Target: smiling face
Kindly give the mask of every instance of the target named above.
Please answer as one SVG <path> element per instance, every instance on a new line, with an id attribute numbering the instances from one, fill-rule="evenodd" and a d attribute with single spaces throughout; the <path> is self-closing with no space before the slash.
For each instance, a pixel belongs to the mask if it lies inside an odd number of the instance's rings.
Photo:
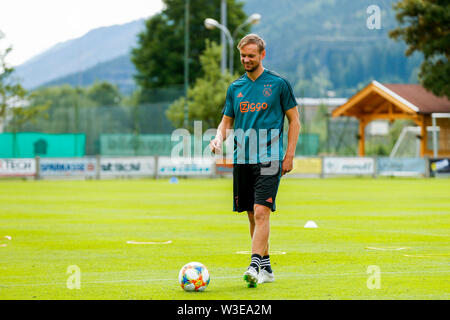
<path id="1" fill-rule="evenodd" d="M 265 56 L 265 50 L 260 51 L 259 47 L 255 44 L 251 43 L 240 48 L 240 54 L 241 62 L 247 72 L 251 73 L 257 70 L 261 65 L 261 63 Z"/>

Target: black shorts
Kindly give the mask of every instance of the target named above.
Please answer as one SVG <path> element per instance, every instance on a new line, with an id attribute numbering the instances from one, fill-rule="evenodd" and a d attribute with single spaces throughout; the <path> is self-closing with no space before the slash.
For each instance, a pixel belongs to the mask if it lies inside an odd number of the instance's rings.
<path id="1" fill-rule="evenodd" d="M 257 204 L 267 206 L 274 212 L 276 208 L 275 201 L 281 177 L 281 161 L 272 161 L 270 162 L 255 164 L 233 164 L 233 196 L 234 200 L 233 205 L 233 211 L 241 212 L 246 211 L 254 211 L 254 205 Z"/>

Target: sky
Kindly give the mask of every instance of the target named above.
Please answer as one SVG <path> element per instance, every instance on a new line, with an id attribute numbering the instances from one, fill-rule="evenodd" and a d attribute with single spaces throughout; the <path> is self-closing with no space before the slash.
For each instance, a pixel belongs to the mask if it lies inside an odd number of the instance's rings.
<path id="1" fill-rule="evenodd" d="M 162 10 L 163 5 L 161 0 L 5 0 L 0 6 L 0 31 L 4 34 L 4 38 L 0 40 L 0 50 L 4 50 L 7 46 L 12 46 L 12 51 L 7 55 L 6 62 L 11 66 L 17 66 L 34 56 L 48 49 L 57 43 L 82 36 L 92 29 L 100 27 L 126 23 L 141 18 L 147 18 Z"/>

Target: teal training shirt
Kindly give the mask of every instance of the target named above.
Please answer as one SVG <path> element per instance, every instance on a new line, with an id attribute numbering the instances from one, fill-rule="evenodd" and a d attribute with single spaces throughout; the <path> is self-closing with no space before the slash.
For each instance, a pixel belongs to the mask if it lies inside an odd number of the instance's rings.
<path id="1" fill-rule="evenodd" d="M 282 160 L 284 156 L 283 151 L 283 129 L 285 112 L 290 109 L 297 106 L 296 100 L 291 87 L 288 81 L 272 71 L 265 69 L 263 73 L 254 81 L 248 77 L 246 73 L 230 85 L 227 91 L 226 102 L 223 110 L 223 114 L 234 119 L 234 143 L 233 164 L 252 164 L 261 163 L 269 161 Z"/>

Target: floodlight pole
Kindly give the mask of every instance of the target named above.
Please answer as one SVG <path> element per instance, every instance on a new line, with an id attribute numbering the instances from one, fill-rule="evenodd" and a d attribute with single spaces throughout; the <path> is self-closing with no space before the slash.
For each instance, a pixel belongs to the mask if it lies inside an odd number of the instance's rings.
<path id="1" fill-rule="evenodd" d="M 221 73 L 224 74 L 226 69 L 227 54 L 226 41 L 226 36 L 224 32 L 221 32 L 221 44 L 222 48 L 221 65 Z M 226 0 L 221 0 L 221 25 L 227 28 L 227 7 Z"/>
<path id="2" fill-rule="evenodd" d="M 189 75 L 189 61 L 188 63 L 189 57 L 189 20 L 190 0 L 186 0 L 185 5 L 185 35 L 184 33 L 185 38 L 184 67 L 184 88 L 185 94 L 184 117 L 184 126 L 187 130 L 188 124 L 188 97 Z"/>
<path id="3" fill-rule="evenodd" d="M 216 27 L 222 31 L 221 34 L 225 36 L 228 41 L 229 49 L 230 53 L 229 60 L 229 68 L 231 75 L 233 71 L 232 69 L 233 49 L 234 41 L 228 29 L 224 26 L 220 24 L 216 25 Z M 222 74 L 224 74 L 226 67 L 224 68 Z M 224 46 L 223 47 L 226 51 L 226 46 Z M 225 58 L 221 57 L 226 61 L 226 56 Z"/>

